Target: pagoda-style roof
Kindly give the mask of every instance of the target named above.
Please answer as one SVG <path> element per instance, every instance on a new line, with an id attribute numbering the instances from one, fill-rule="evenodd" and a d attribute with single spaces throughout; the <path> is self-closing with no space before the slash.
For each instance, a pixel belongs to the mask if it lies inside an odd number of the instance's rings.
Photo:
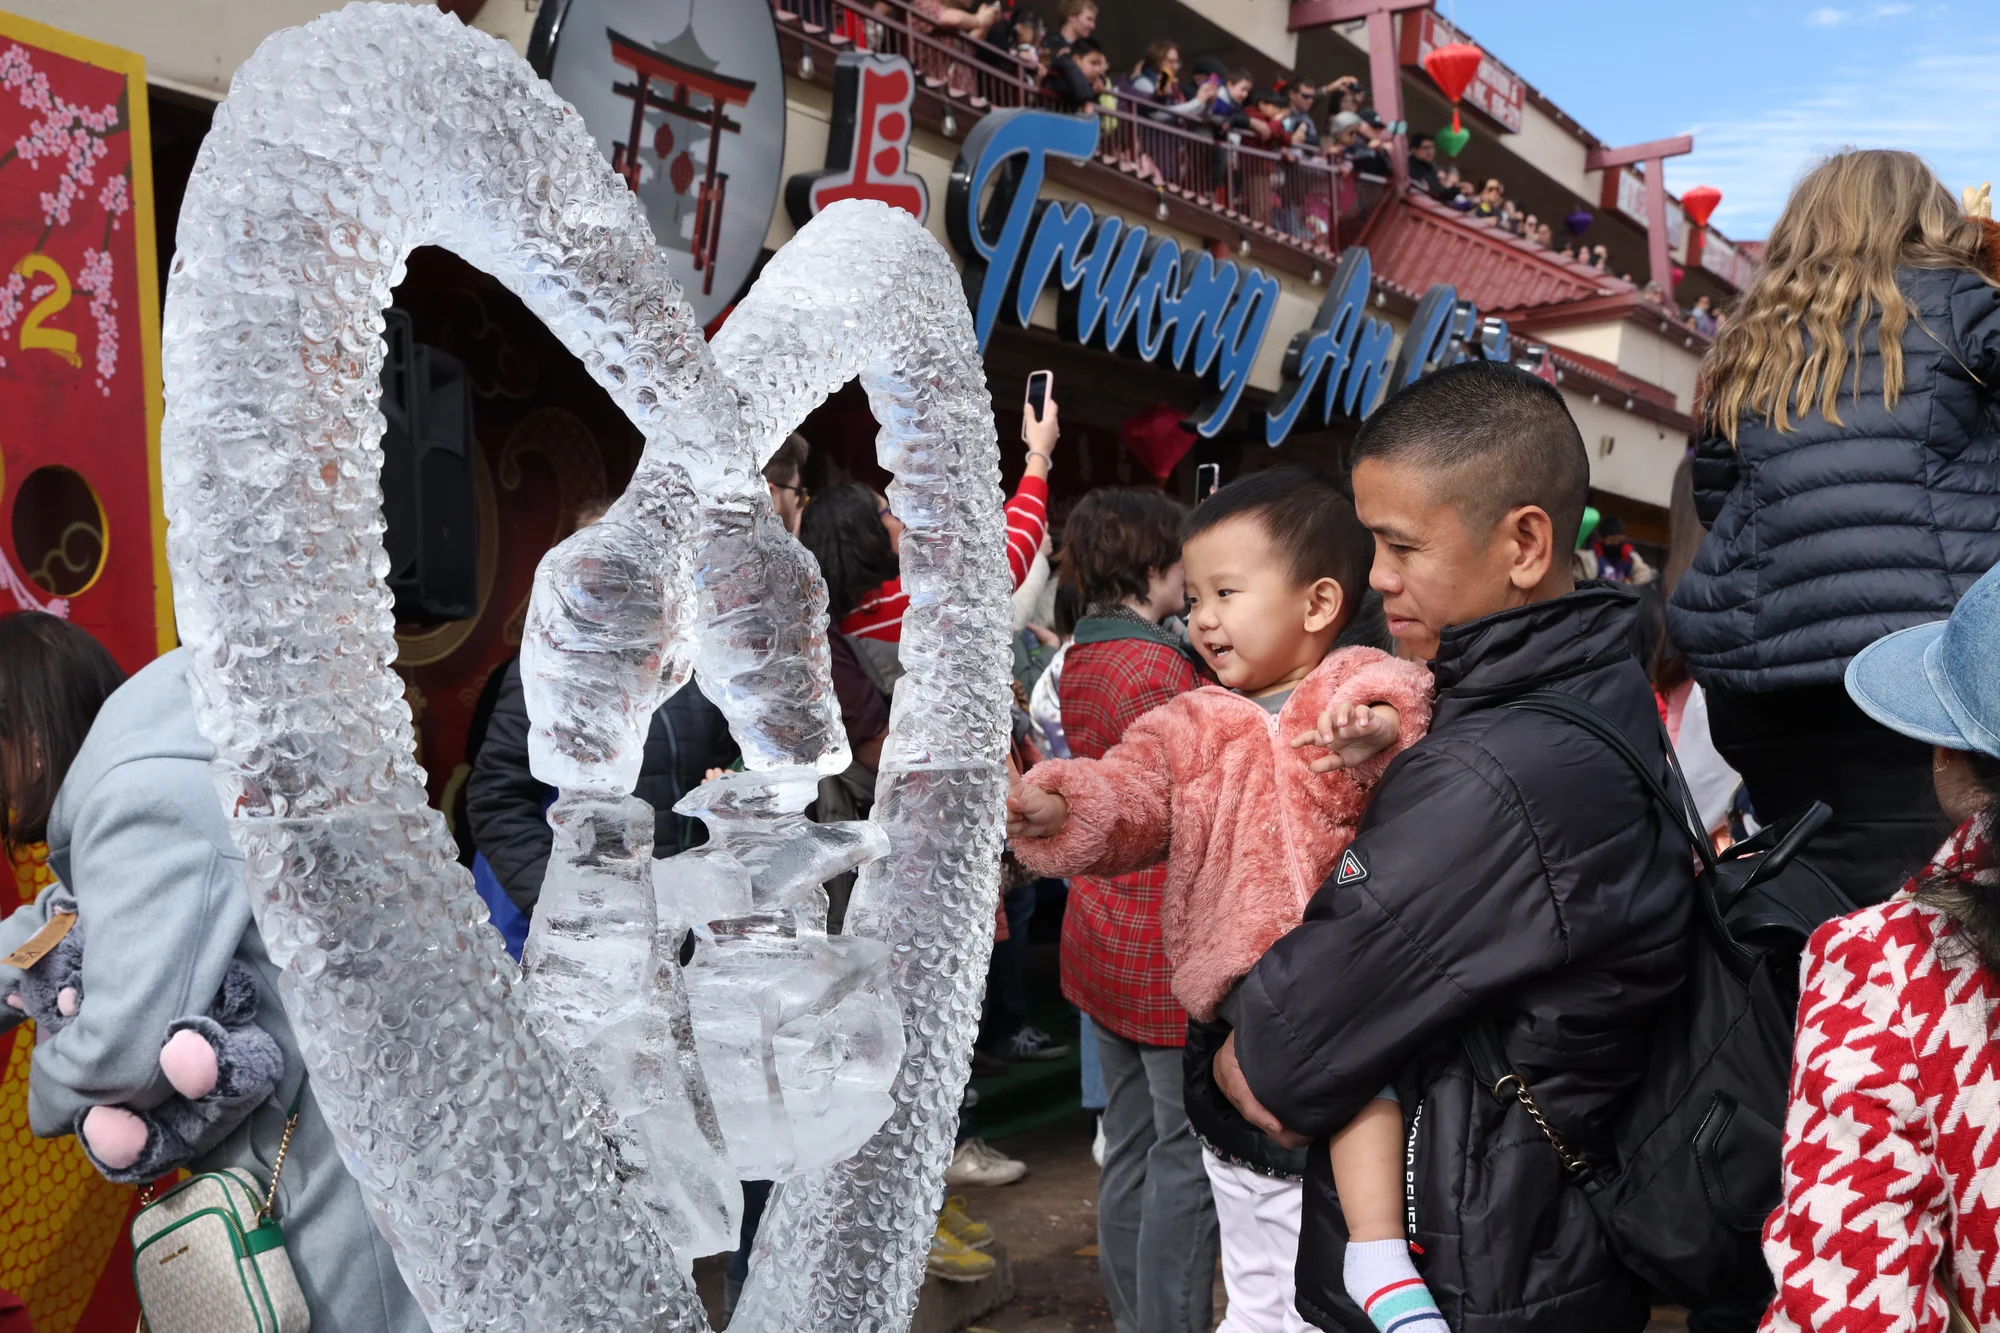
<path id="1" fill-rule="evenodd" d="M 647 76 L 680 85 L 705 95 L 721 105 L 746 105 L 756 87 L 756 81 L 736 78 L 718 72 L 717 63 L 700 47 L 691 23 L 665 44 L 649 44 L 606 27 L 615 61 Z"/>

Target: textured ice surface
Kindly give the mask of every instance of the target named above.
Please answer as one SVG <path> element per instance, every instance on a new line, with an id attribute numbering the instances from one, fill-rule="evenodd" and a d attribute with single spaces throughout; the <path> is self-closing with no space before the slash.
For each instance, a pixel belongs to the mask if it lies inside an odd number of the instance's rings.
<path id="1" fill-rule="evenodd" d="M 848 202 L 825 211 L 777 253 L 714 341 L 715 361 L 741 397 L 760 452 L 769 452 L 827 394 L 858 374 L 879 422 L 878 457 L 895 476 L 888 496 L 903 524 L 901 577 L 911 600 L 900 643 L 907 674 L 898 683 L 872 818 L 890 838 L 890 854 L 862 868 L 844 927 L 847 936 L 887 943 L 907 1042 L 888 1121 L 851 1157 L 783 1183 L 766 1213 L 733 1331 L 905 1329 L 915 1302 L 955 1131 L 992 937 L 1003 829 L 1010 622 L 995 427 L 960 278 L 936 242 L 906 215 L 875 203 Z"/>
<path id="2" fill-rule="evenodd" d="M 873 999 L 886 983 L 904 1017 L 887 1121 L 852 1156 L 790 1180 L 767 1219 L 739 1326 L 767 1330 L 902 1329 L 912 1311 L 967 1064 L 996 897 L 1005 732 L 1007 598 L 994 431 L 964 298 L 944 252 L 911 218 L 878 205 L 836 205 L 779 253 L 710 356 L 632 199 L 577 118 L 509 49 L 426 6 L 355 6 L 270 38 L 239 70 L 199 157 L 185 200 L 166 309 L 163 459 L 177 615 L 219 790 L 247 860 L 249 892 L 324 1112 L 405 1277 L 439 1330 L 696 1330 L 704 1321 L 668 1246 L 712 1242 L 735 1198 L 672 944 L 695 909 L 710 913 L 704 956 L 775 1022 L 767 1045 L 785 1115 L 861 1102 L 848 1076 L 890 1060 Z M 425 793 L 399 678 L 380 536 L 381 310 L 418 244 L 442 244 L 493 274 L 542 317 L 646 436 L 637 474 L 606 520 L 550 553 L 540 570 L 524 650 L 536 770 L 564 792 L 553 814 L 560 845 L 532 942 L 533 1010 Z M 845 940 L 795 962 L 824 910 L 809 876 L 875 850 L 865 834 L 775 826 L 689 863 L 685 895 L 647 863 L 642 823 L 628 799 L 649 713 L 693 666 L 758 772 L 727 792 L 777 811 L 804 770 L 836 772 L 848 762 L 831 700 L 818 571 L 774 519 L 757 466 L 824 395 L 859 373 L 878 417 L 913 603 L 875 814 L 890 851 L 863 869 Z"/>
<path id="3" fill-rule="evenodd" d="M 684 924 L 658 916 L 650 874 L 655 812 L 632 795 L 653 711 L 688 676 L 697 599 L 691 575 L 695 498 L 680 470 L 668 465 L 652 488 L 631 490 L 599 521 L 548 553 L 538 568 L 522 642 L 522 678 L 531 719 L 530 756 L 536 774 L 563 792 L 549 814 L 555 837 L 522 959 L 529 1010 L 564 1051 L 591 1116 L 614 1150 L 623 1187 L 682 1260 L 736 1247 L 742 1196 L 698 1057 L 677 957 Z"/>
<path id="4" fill-rule="evenodd" d="M 817 792 L 815 771 L 798 768 L 727 776 L 691 792 L 675 809 L 704 818 L 711 840 L 698 849 L 654 863 L 661 917 L 689 923 L 701 938 L 686 975 L 697 1045 L 731 1160 L 743 1179 L 780 1181 L 849 1156 L 879 1128 L 892 1110 L 890 1089 L 906 1049 L 901 1017 L 890 987 L 888 946 L 878 940 L 825 936 L 828 903 L 823 881 L 887 853 L 889 839 L 873 822 L 817 825 L 798 814 Z"/>

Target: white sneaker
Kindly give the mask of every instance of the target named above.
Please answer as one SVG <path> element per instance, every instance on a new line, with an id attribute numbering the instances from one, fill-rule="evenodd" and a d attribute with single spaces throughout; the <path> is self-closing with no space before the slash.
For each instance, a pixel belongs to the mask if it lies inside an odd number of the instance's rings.
<path id="1" fill-rule="evenodd" d="M 1093 1162 L 1101 1169 L 1104 1165 L 1106 1146 L 1106 1139 L 1102 1114 L 1096 1117 L 1096 1127 L 1091 1152 Z"/>
<path id="2" fill-rule="evenodd" d="M 959 1144 L 945 1174 L 945 1184 L 955 1187 L 968 1185 L 997 1186 L 1014 1183 L 1023 1177 L 1027 1170 L 1025 1163 L 1007 1158 L 988 1147 L 982 1140 L 974 1138 Z"/>

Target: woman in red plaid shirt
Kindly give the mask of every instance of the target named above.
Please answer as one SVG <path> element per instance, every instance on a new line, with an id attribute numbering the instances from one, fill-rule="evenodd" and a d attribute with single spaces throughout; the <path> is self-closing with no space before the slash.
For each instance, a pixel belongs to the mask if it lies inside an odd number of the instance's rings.
<path id="1" fill-rule="evenodd" d="M 1103 1119 L 1105 1146 L 1098 1213 L 1101 1278 L 1118 1333 L 1208 1333 L 1212 1326 L 1212 1284 L 1218 1252 L 1217 1224 L 1201 1153 L 1184 1111 L 1182 1057 L 1188 1016 L 1172 995 L 1158 913 L 1165 867 L 1109 879 L 1073 878 L 1060 947 L 1064 995 L 1094 1021 L 1108 1100 Z M 1203 683 L 1191 652 L 1159 623 L 1184 608 L 1179 532 L 1185 511 L 1157 490 L 1096 490 L 1078 503 L 1065 528 L 1061 576 L 1085 611 L 1066 654 L 1060 692 L 1063 729 L 1074 757 L 1096 759 L 1121 739 L 1127 727 L 1151 709 Z"/>

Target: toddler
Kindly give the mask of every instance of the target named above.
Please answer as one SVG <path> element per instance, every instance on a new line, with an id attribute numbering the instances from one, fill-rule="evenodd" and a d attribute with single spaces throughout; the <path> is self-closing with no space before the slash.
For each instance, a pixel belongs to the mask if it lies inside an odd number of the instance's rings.
<path id="1" fill-rule="evenodd" d="M 1367 794 L 1395 754 L 1421 738 L 1429 719 L 1430 677 L 1424 668 L 1366 647 L 1334 647 L 1364 593 L 1374 545 L 1349 502 L 1330 481 L 1299 469 L 1279 468 L 1236 481 L 1203 504 L 1189 520 L 1183 544 L 1191 642 L 1222 684 L 1184 694 L 1145 715 L 1099 760 L 1040 763 L 1009 791 L 1008 832 L 1019 861 L 1040 875 L 1119 874 L 1167 861 L 1159 918 L 1174 991 L 1194 1019 L 1189 1043 L 1213 1025 L 1218 1005 L 1270 945 L 1300 922 L 1307 901 L 1336 870 L 1366 806 Z M 1305 1329 L 1292 1300 L 1302 1190 L 1293 1171 L 1218 1149 L 1210 1127 L 1222 1112 L 1247 1127 L 1219 1098 L 1194 1091 L 1208 1076 L 1190 1059 L 1190 1107 L 1217 1202 L 1231 1330 L 1286 1333 Z M 1389 1089 L 1331 1141 L 1332 1170 L 1350 1233 L 1345 1286 L 1379 1329 L 1442 1333 L 1446 1328 L 1411 1262 L 1402 1224 L 1402 1119 Z"/>

